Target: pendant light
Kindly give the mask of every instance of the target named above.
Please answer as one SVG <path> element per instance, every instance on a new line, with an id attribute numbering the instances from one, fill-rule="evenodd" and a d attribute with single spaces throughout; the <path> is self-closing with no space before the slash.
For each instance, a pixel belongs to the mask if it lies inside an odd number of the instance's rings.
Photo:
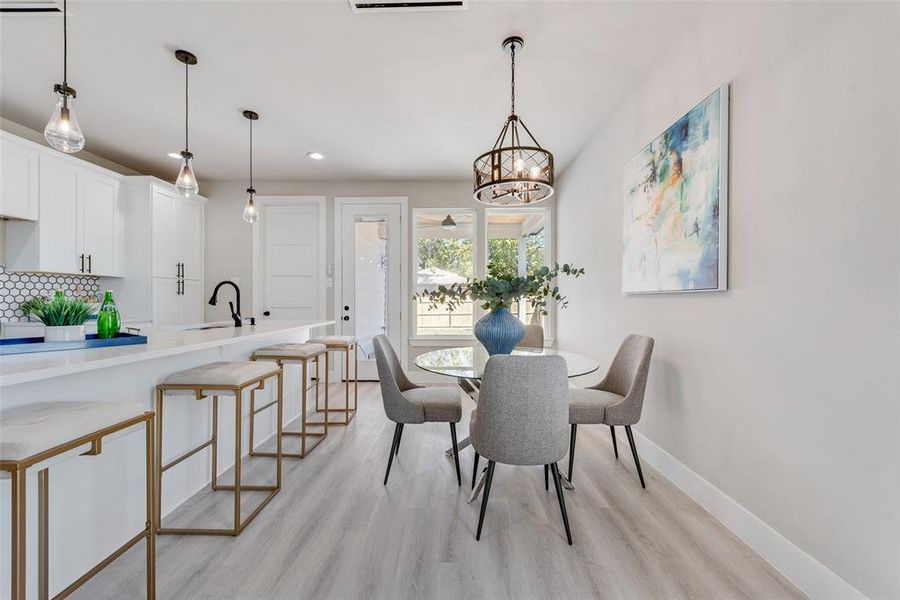
<path id="1" fill-rule="evenodd" d="M 61 84 L 55 84 L 53 89 L 57 96 L 56 103 L 52 114 L 44 130 L 44 136 L 48 143 L 57 150 L 67 153 L 77 153 L 85 147 L 85 139 L 75 116 L 72 104 L 76 96 L 76 90 L 68 85 L 67 78 L 67 1 L 63 0 L 63 80 Z"/>
<path id="2" fill-rule="evenodd" d="M 454 230 L 457 228 L 457 224 L 450 214 L 448 214 L 441 224 L 442 228 L 446 230 Z"/>
<path id="3" fill-rule="evenodd" d="M 188 140 L 189 109 L 188 102 L 189 97 L 188 76 L 188 72 L 189 66 L 196 65 L 198 61 L 196 56 L 190 52 L 183 50 L 176 50 L 175 55 L 176 59 L 185 65 L 185 145 L 184 150 L 180 153 L 182 158 L 182 164 L 177 178 L 175 184 L 176 189 L 186 197 L 189 197 L 199 192 L 199 186 L 192 165 L 193 154 L 189 151 Z"/>
<path id="4" fill-rule="evenodd" d="M 478 157 L 474 162 L 474 199 L 484 204 L 505 206 L 532 204 L 549 198 L 554 192 L 554 161 L 552 153 L 542 148 L 515 111 L 515 64 L 516 54 L 524 45 L 523 39 L 516 35 L 503 40 L 502 48 L 511 54 L 511 108 L 510 113 L 492 149 Z"/>
<path id="5" fill-rule="evenodd" d="M 254 205 L 254 196 L 256 191 L 253 187 L 253 143 L 252 130 L 253 122 L 259 119 L 259 115 L 255 111 L 245 110 L 242 115 L 248 119 L 250 124 L 249 145 L 250 150 L 249 155 L 250 159 L 249 163 L 250 167 L 249 171 L 250 175 L 250 184 L 246 191 L 248 195 L 247 205 L 245 207 L 242 214 L 242 219 L 247 222 L 252 224 L 258 219 L 259 215 L 258 211 Z"/>

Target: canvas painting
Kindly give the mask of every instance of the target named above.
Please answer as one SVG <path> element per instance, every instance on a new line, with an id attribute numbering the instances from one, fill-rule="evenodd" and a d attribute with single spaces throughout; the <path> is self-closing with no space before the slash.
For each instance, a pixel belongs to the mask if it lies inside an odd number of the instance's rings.
<path id="1" fill-rule="evenodd" d="M 722 86 L 699 103 L 640 151 L 625 167 L 623 242 L 623 292 L 632 293 L 714 291 L 727 289 L 727 173 L 728 87 Z"/>

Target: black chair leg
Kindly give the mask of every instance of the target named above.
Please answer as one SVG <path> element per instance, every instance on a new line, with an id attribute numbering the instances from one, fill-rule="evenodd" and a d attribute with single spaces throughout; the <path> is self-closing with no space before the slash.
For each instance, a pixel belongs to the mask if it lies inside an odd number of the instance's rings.
<path id="1" fill-rule="evenodd" d="M 461 479 L 459 459 L 458 452 L 458 447 L 455 423 L 450 422 L 450 426 L 451 436 L 456 473 L 458 484 L 458 486 L 461 486 Z"/>
<path id="2" fill-rule="evenodd" d="M 485 514 L 490 492 L 494 470 L 495 465 L 494 461 L 488 460 L 487 473 L 485 481 L 479 520 L 476 535 L 476 541 L 480 540 Z"/>
<path id="3" fill-rule="evenodd" d="M 544 474 L 545 490 L 549 490 L 549 465 L 544 465 Z"/>
<path id="4" fill-rule="evenodd" d="M 397 437 L 396 449 L 395 450 L 395 455 L 399 455 L 400 442 L 401 442 L 403 430 L 404 428 L 404 424 L 399 424 L 399 433 Z"/>
<path id="5" fill-rule="evenodd" d="M 389 454 L 389 458 L 384 479 L 384 486 L 387 483 L 392 463 L 394 457 L 399 443 L 400 433 L 402 429 L 402 425 L 398 422 L 395 427 L 391 449 Z"/>
<path id="6" fill-rule="evenodd" d="M 568 479 L 571 483 L 573 477 L 573 473 L 575 450 L 576 442 L 577 424 L 571 424 L 570 443 L 569 455 L 568 464 Z"/>
<path id="7" fill-rule="evenodd" d="M 479 458 L 480 458 L 479 454 L 476 452 L 474 456 L 474 461 L 472 479 L 472 483 L 471 488 L 474 489 L 477 477 L 478 469 Z"/>
<path id="8" fill-rule="evenodd" d="M 629 442 L 633 456 L 636 468 L 638 473 L 642 488 L 646 489 L 644 478 L 642 472 L 640 463 L 636 447 L 631 428 L 631 426 L 625 426 L 626 431 Z"/>
<path id="9" fill-rule="evenodd" d="M 615 426 L 610 426 L 610 430 L 614 449 L 615 457 L 617 459 L 619 458 L 617 444 L 617 439 L 615 431 Z"/>
<path id="10" fill-rule="evenodd" d="M 567 539 L 569 545 L 573 544 L 565 503 L 561 483 L 561 477 L 556 463 L 550 465 L 551 470 L 552 469 L 554 482 L 558 499 L 566 533 Z"/>

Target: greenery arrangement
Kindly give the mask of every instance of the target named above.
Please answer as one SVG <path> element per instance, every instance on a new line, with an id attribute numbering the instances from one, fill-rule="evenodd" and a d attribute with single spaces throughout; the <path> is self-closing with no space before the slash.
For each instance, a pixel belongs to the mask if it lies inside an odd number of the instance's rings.
<path id="1" fill-rule="evenodd" d="M 45 326 L 74 326 L 83 325 L 93 315 L 93 307 L 80 298 L 67 298 L 62 291 L 57 291 L 52 299 L 37 297 L 28 300 L 22 303 L 20 308 L 27 315 L 32 315 L 42 322 Z"/>
<path id="2" fill-rule="evenodd" d="M 583 275 L 585 270 L 569 264 L 555 265 L 552 269 L 546 266 L 542 266 L 526 276 L 518 276 L 514 270 L 506 264 L 499 262 L 492 262 L 488 267 L 488 276 L 483 279 L 471 278 L 465 283 L 456 283 L 449 286 L 441 285 L 435 290 L 424 290 L 414 296 L 415 301 L 429 301 L 429 308 L 434 309 L 444 305 L 451 312 L 469 300 L 480 301 L 483 309 L 493 311 L 503 308 L 509 308 L 515 300 L 527 299 L 541 314 L 546 315 L 548 303 L 552 300 L 562 308 L 566 307 L 567 301 L 554 282 L 561 274 L 576 277 Z"/>

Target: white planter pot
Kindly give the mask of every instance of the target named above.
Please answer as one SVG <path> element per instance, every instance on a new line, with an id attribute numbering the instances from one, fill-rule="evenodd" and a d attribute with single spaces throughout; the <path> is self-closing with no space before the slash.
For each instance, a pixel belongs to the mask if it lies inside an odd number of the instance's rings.
<path id="1" fill-rule="evenodd" d="M 85 341 L 85 325 L 78 325 L 76 326 L 46 326 L 44 336 L 45 342 L 64 342 Z"/>

